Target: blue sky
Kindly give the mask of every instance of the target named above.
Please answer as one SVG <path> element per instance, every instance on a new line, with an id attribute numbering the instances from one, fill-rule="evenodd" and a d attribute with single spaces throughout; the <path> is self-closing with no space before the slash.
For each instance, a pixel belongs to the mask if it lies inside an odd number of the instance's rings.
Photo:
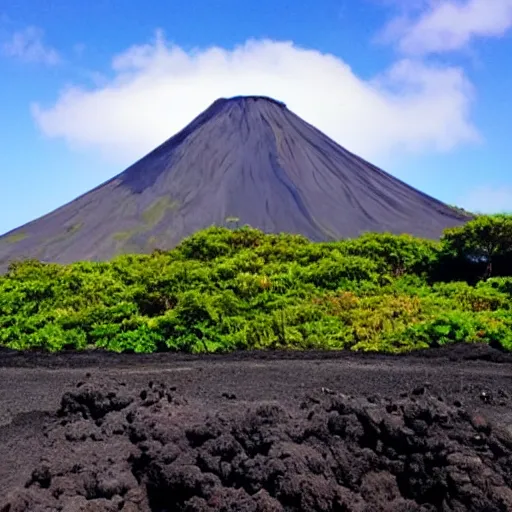
<path id="1" fill-rule="evenodd" d="M 65 203 L 116 174 L 177 131 L 218 97 L 240 94 L 266 94 L 285 101 L 290 108 L 347 147 L 409 183 L 445 201 L 479 211 L 512 210 L 512 97 L 512 0 L 261 0 L 257 2 L 153 0 L 150 4 L 134 0 L 3 0 L 0 6 L 0 231 L 6 232 Z"/>

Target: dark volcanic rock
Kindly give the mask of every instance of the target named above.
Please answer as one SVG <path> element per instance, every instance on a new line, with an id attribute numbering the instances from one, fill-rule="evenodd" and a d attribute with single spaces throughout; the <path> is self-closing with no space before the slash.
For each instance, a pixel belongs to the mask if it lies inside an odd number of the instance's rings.
<path id="1" fill-rule="evenodd" d="M 155 248 L 168 249 L 177 245 L 183 238 L 211 225 L 225 225 L 228 217 L 268 232 L 300 233 L 315 241 L 357 236 L 364 231 L 404 233 L 437 239 L 445 228 L 461 224 L 468 218 L 436 200 L 410 187 L 346 150 L 291 112 L 281 103 L 263 97 L 238 97 L 218 100 L 180 132 L 116 177 L 51 213 L 0 237 L 0 269 L 16 258 L 31 257 L 46 261 L 65 263 L 83 259 L 104 260 L 122 252 L 147 252 Z"/>
<path id="2" fill-rule="evenodd" d="M 450 406 L 425 392 L 420 394 L 415 390 L 400 399 L 374 398 L 370 401 L 338 394 L 314 393 L 293 411 L 283 406 L 269 403 L 209 413 L 190 406 L 163 385 L 151 383 L 146 390 L 136 392 L 130 401 L 123 397 L 124 389 L 94 390 L 85 386 L 74 393 L 73 400 L 66 394 L 60 413 L 48 430 L 48 451 L 24 487 L 13 491 L 0 502 L 0 511 L 78 510 L 167 511 L 238 511 L 243 512 L 326 511 L 366 512 L 501 511 L 512 510 L 512 450 L 510 427 L 496 425 L 481 415 Z M 88 423 L 91 432 L 101 428 L 102 439 L 94 441 L 88 436 L 68 436 L 69 432 Z M 100 409 L 100 426 L 93 413 Z M 88 404 L 86 410 L 73 404 Z"/>

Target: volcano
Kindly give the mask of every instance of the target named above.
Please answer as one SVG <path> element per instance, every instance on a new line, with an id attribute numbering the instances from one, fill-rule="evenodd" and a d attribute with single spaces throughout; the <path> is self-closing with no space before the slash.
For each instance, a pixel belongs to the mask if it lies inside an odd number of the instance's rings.
<path id="1" fill-rule="evenodd" d="M 364 232 L 406 233 L 426 238 L 438 239 L 444 229 L 465 223 L 469 217 L 411 187 L 345 149 L 289 110 L 285 104 L 267 97 L 247 96 L 217 100 L 186 127 L 119 175 L 54 211 L 0 237 L 0 265 L 4 267 L 12 260 L 26 258 L 65 263 L 80 260 L 105 260 L 122 253 L 144 253 L 156 248 L 169 249 L 177 245 L 183 238 L 211 225 L 246 224 L 270 233 L 284 232 L 301 234 L 316 242 L 357 236 Z"/>

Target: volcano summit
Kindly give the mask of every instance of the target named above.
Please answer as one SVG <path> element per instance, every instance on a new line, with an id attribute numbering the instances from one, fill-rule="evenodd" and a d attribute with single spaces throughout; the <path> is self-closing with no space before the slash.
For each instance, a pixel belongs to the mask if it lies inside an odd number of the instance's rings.
<path id="1" fill-rule="evenodd" d="M 181 131 L 117 176 L 60 208 L 0 237 L 0 266 L 5 267 L 11 260 L 28 257 L 63 263 L 79 260 L 104 260 L 123 252 L 149 252 L 156 247 L 166 249 L 174 247 L 186 236 L 211 225 L 225 225 L 229 217 L 267 232 L 300 233 L 315 241 L 354 237 L 365 231 L 403 233 L 437 239 L 445 228 L 462 224 L 469 218 L 436 200 L 414 189 L 346 150 L 286 108 L 284 104 L 266 97 L 249 96 L 218 100 Z"/>

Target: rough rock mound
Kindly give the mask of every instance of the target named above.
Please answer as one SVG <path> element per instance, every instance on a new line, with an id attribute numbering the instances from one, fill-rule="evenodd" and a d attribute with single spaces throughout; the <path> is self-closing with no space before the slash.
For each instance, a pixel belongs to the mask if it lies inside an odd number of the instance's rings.
<path id="1" fill-rule="evenodd" d="M 393 400 L 377 396 L 359 400 L 324 389 L 311 395 L 293 411 L 269 402 L 245 408 L 228 407 L 211 415 L 182 400 L 174 389 L 150 382 L 137 396 L 130 396 L 123 385 L 113 383 L 100 387 L 80 383 L 75 391 L 64 395 L 57 417 L 45 430 L 48 444 L 45 456 L 24 488 L 13 491 L 0 505 L 0 512 L 63 510 L 67 511 L 238 511 L 242 512 L 327 511 L 365 512 L 512 511 L 512 428 L 491 423 L 484 417 L 465 410 L 460 403 L 449 404 L 422 387 Z"/>

